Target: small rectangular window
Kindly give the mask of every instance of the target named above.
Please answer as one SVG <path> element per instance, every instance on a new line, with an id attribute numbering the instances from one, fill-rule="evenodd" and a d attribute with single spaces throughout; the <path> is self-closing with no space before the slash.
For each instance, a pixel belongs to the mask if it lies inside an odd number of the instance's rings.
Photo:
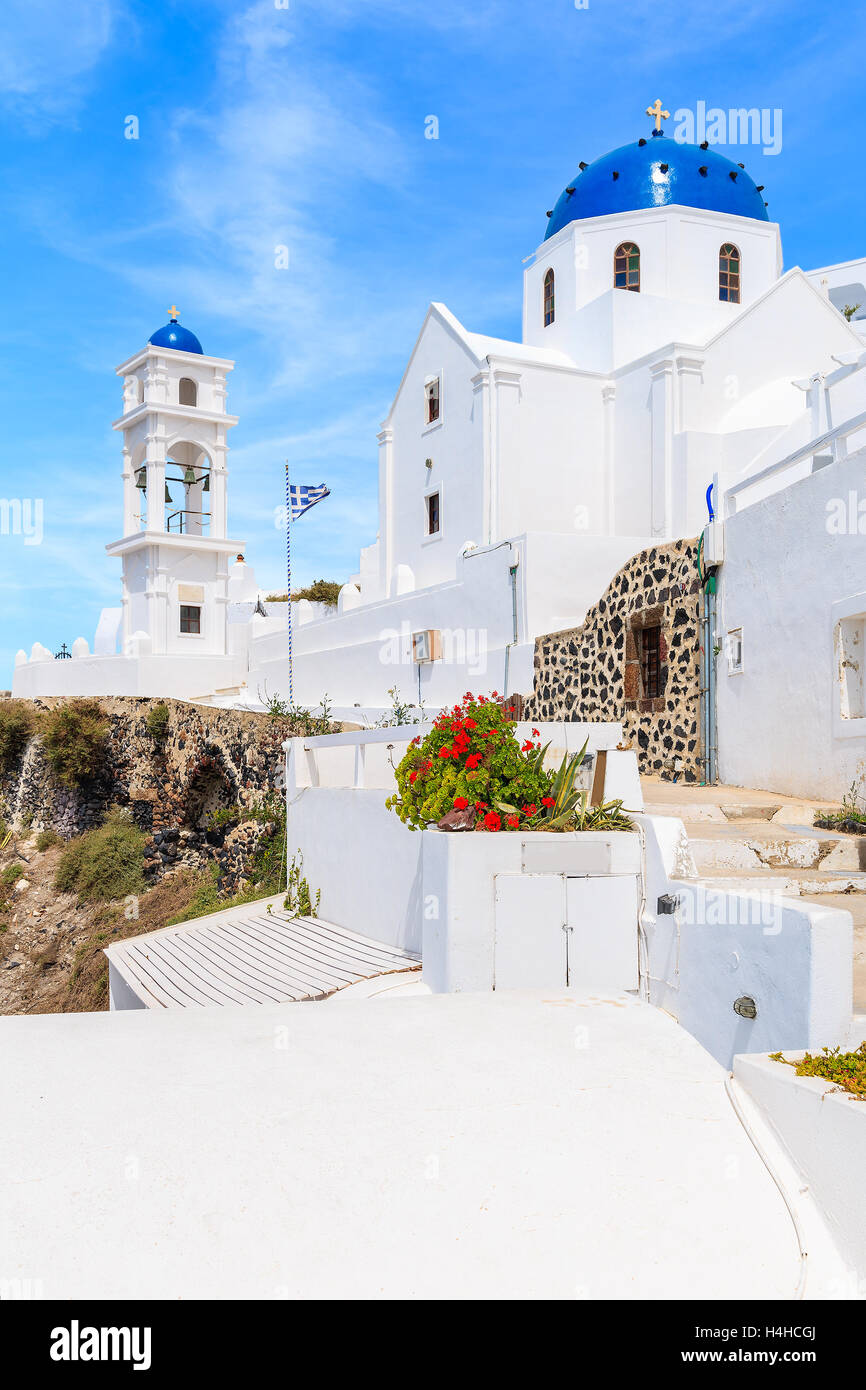
<path id="1" fill-rule="evenodd" d="M 427 513 L 427 534 L 432 535 L 437 534 L 440 530 L 440 497 L 438 492 L 429 495 L 426 499 Z"/>
<path id="2" fill-rule="evenodd" d="M 201 606 L 180 604 L 180 633 L 185 634 L 201 635 Z"/>
<path id="3" fill-rule="evenodd" d="M 426 383 L 425 388 L 426 410 L 426 424 L 435 423 L 440 417 L 440 382 L 438 377 Z"/>
<path id="4" fill-rule="evenodd" d="M 642 693 L 645 698 L 657 698 L 661 693 L 661 681 L 660 644 L 661 630 L 658 625 L 640 629 L 640 650 Z"/>
<path id="5" fill-rule="evenodd" d="M 725 642 L 725 648 L 729 675 L 743 672 L 743 631 L 741 627 L 727 631 Z"/>
<path id="6" fill-rule="evenodd" d="M 841 714 L 843 719 L 862 719 L 866 714 L 866 682 L 864 678 L 864 640 L 866 636 L 866 615 L 861 613 L 842 620 L 837 627 L 837 646 L 841 687 Z"/>

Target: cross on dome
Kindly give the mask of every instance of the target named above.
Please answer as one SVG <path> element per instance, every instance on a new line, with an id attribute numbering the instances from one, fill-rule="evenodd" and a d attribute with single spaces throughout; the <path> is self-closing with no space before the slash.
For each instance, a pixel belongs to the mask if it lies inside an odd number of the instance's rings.
<path id="1" fill-rule="evenodd" d="M 177 322 L 179 315 L 179 311 L 173 304 L 168 311 L 169 317 L 171 322 Z"/>
<path id="2" fill-rule="evenodd" d="M 661 99 L 657 98 L 654 104 L 650 106 L 646 109 L 646 114 L 654 118 L 655 122 L 655 133 L 661 133 L 661 121 L 670 117 L 670 112 L 663 109 Z"/>

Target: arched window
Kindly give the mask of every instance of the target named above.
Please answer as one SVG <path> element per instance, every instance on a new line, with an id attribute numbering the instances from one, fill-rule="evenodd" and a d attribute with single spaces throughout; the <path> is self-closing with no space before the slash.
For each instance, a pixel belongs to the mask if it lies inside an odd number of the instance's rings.
<path id="1" fill-rule="evenodd" d="M 179 405 L 197 406 L 197 385 L 194 380 L 187 378 L 181 378 L 179 384 Z"/>
<path id="2" fill-rule="evenodd" d="M 726 243 L 721 246 L 719 256 L 719 300 L 727 302 L 740 303 L 740 251 L 734 244 Z"/>
<path id="3" fill-rule="evenodd" d="M 616 249 L 614 259 L 614 287 L 640 292 L 640 249 L 635 243 L 622 243 Z"/>
<path id="4" fill-rule="evenodd" d="M 551 267 L 546 273 L 544 279 L 544 326 L 546 327 L 553 323 L 555 318 L 555 278 L 553 269 Z"/>

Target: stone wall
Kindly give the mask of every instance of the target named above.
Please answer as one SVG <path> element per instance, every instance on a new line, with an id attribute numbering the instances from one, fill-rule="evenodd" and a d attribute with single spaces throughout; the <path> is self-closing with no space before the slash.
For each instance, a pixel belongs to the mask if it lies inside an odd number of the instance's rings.
<path id="1" fill-rule="evenodd" d="M 209 813 L 234 806 L 251 807 L 284 784 L 282 743 L 289 730 L 267 716 L 198 706 L 171 700 L 105 698 L 98 701 L 110 725 L 105 766 L 80 788 L 68 789 L 54 779 L 37 734 L 17 762 L 0 777 L 0 813 L 13 828 L 53 829 L 67 840 L 100 823 L 109 806 L 127 807 L 136 824 L 151 835 L 146 851 L 146 870 L 152 882 L 175 867 L 217 864 L 221 887 L 231 892 L 242 884 L 245 867 L 260 838 L 274 827 L 259 821 L 247 821 L 233 827 L 207 828 Z M 146 730 L 147 713 L 160 703 L 169 709 L 167 738 L 156 740 Z M 50 709 L 64 701 L 47 699 L 31 702 L 36 711 Z"/>
<path id="2" fill-rule="evenodd" d="M 689 782 L 701 781 L 699 722 L 700 714 L 700 587 L 696 566 L 697 540 L 684 540 L 639 552 L 617 573 L 600 601 L 589 610 L 581 627 L 539 637 L 536 642 L 533 692 L 524 705 L 524 719 L 584 721 L 621 720 L 627 741 L 636 747 L 641 771 Z M 659 650 L 660 668 L 659 693 L 651 698 L 643 689 L 640 655 L 641 629 L 660 626 Z"/>

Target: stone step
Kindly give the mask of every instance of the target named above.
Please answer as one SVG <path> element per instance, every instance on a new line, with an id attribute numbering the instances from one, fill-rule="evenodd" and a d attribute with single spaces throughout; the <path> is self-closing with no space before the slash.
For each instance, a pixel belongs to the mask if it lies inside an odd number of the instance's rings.
<path id="1" fill-rule="evenodd" d="M 738 834 L 688 834 L 689 846 L 698 874 L 725 872 L 759 871 L 766 868 L 815 869 L 828 872 L 866 872 L 866 837 L 859 836 L 803 835 L 789 835 L 768 829 L 765 833 L 744 835 Z"/>
<path id="2" fill-rule="evenodd" d="M 828 894 L 852 896 L 866 893 L 866 873 L 855 874 L 776 870 L 765 869 L 761 874 L 735 873 L 695 878 L 682 878 L 670 881 L 709 891 L 731 891 L 789 896 L 823 896 Z"/>

